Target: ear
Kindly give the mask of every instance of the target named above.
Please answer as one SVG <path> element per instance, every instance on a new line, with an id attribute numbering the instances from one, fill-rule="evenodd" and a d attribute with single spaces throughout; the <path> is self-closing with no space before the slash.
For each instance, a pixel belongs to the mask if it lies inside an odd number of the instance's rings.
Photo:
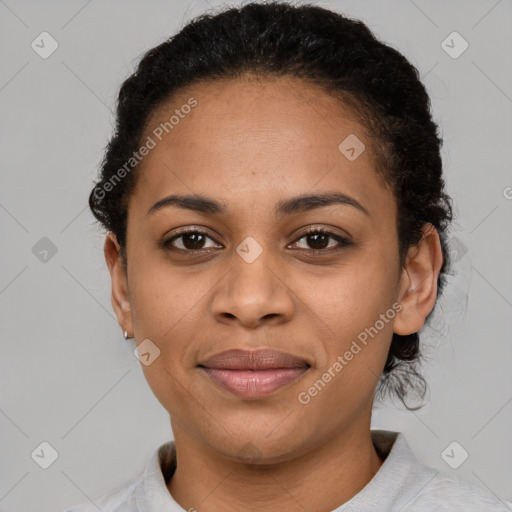
<path id="1" fill-rule="evenodd" d="M 443 256 L 438 232 L 431 223 L 427 223 L 423 230 L 423 236 L 418 244 L 409 248 L 406 259 L 405 267 L 400 278 L 398 302 L 403 306 L 396 316 L 393 331 L 399 335 L 408 335 L 419 331 L 424 324 L 425 319 L 432 310 L 435 304 L 437 296 L 437 281 L 443 261 Z"/>
<path id="2" fill-rule="evenodd" d="M 104 246 L 104 252 L 111 278 L 112 288 L 111 302 L 119 324 L 122 330 L 126 330 L 129 337 L 133 337 L 133 329 L 127 279 L 127 271 L 120 253 L 121 248 L 114 233 L 109 230 Z"/>

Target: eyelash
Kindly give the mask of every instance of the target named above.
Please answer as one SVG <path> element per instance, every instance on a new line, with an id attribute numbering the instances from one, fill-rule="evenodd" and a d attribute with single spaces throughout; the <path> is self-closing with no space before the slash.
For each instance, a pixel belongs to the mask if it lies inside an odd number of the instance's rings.
<path id="1" fill-rule="evenodd" d="M 298 242 L 309 235 L 316 234 L 320 234 L 327 235 L 335 240 L 339 243 L 339 246 L 334 248 L 316 249 L 301 249 L 314 256 L 321 255 L 325 255 L 352 245 L 351 241 L 344 237 L 334 233 L 324 228 L 320 228 L 310 227 L 296 239 L 294 243 Z M 190 250 L 186 249 L 174 248 L 169 247 L 173 241 L 189 234 L 197 234 L 204 235 L 212 240 L 214 239 L 208 236 L 208 234 L 195 228 L 186 228 L 178 234 L 172 237 L 162 241 L 159 245 L 162 249 L 173 252 L 176 251 L 184 253 L 197 253 L 206 250 L 204 249 Z M 210 249 L 206 249 L 207 252 Z"/>

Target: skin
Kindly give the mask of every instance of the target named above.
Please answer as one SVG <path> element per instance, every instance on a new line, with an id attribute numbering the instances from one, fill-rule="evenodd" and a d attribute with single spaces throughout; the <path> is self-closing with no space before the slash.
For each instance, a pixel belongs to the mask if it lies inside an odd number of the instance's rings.
<path id="1" fill-rule="evenodd" d="M 112 281 L 112 303 L 121 328 L 135 338 L 137 344 L 148 338 L 160 349 L 160 356 L 142 369 L 155 396 L 170 413 L 179 464 L 167 488 L 182 508 L 213 511 L 237 510 L 330 511 L 349 500 L 367 484 L 383 464 L 371 442 L 370 425 L 373 395 L 387 356 L 393 332 L 403 335 L 419 331 L 435 303 L 442 253 L 437 231 L 427 224 L 422 242 L 409 249 L 404 269 L 399 267 L 396 199 L 376 173 L 369 134 L 346 107 L 314 86 L 290 77 L 260 81 L 248 78 L 204 83 L 185 88 L 150 117 L 144 138 L 192 96 L 199 104 L 143 159 L 136 187 L 128 204 L 127 267 L 123 265 L 115 235 L 109 231 L 105 243 L 105 255 Z M 197 364 L 211 355 L 232 348 L 274 348 L 306 359 L 312 367 L 297 381 L 261 399 L 241 399 L 219 388 L 198 369 Z M 308 404 L 299 403 L 298 395 L 312 386 L 348 349 L 359 333 L 371 326 L 396 303 L 401 305 L 401 310 Z M 338 191 L 355 199 L 368 211 L 368 215 L 351 205 L 335 204 L 277 218 L 272 211 L 278 202 L 298 195 Z M 146 215 L 153 203 L 170 194 L 201 194 L 226 204 L 225 214 L 206 214 L 171 206 Z M 327 237 L 322 247 L 303 232 L 310 226 L 324 228 L 353 242 L 337 251 L 338 240 Z M 356 134 L 367 147 L 355 161 L 349 161 L 337 147 L 350 134 Z M 207 236 L 193 253 L 195 239 L 185 236 L 162 248 L 157 245 L 185 226 L 194 226 Z M 249 264 L 235 250 L 248 235 L 256 240 L 263 252 Z M 314 247 L 324 251 L 326 255 L 307 255 Z"/>

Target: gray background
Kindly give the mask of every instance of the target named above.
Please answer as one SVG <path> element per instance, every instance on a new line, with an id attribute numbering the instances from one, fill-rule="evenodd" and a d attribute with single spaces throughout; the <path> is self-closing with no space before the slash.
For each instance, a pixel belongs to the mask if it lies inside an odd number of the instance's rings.
<path id="1" fill-rule="evenodd" d="M 152 395 L 133 352 L 133 341 L 125 342 L 110 305 L 110 281 L 102 251 L 104 237 L 85 204 L 112 127 L 112 110 L 118 88 L 144 52 L 172 34 L 191 18 L 221 3 L 212 1 L 28 1 L 0 0 L 0 44 L 2 51 L 0 71 L 1 175 L 0 199 L 1 251 L 0 280 L 1 341 L 0 376 L 0 511 L 53 512 L 90 498 L 137 475 L 155 448 L 171 437 L 167 414 Z M 373 427 L 403 431 L 417 455 L 427 464 L 469 480 L 505 498 L 512 499 L 512 376 L 511 367 L 512 253 L 511 219 L 512 215 L 512 69 L 512 1 L 452 1 L 331 1 L 315 2 L 364 20 L 380 38 L 399 49 L 417 66 L 432 99 L 435 119 L 441 125 L 448 192 L 454 197 L 456 217 L 451 242 L 458 267 L 430 327 L 423 330 L 427 361 L 424 368 L 431 390 L 428 406 L 416 412 L 406 412 L 389 403 L 375 407 Z M 455 440 L 469 453 L 469 458 L 456 470 L 447 466 L 440 453 Z M 46 471 L 35 463 L 30 454 L 44 440 L 58 451 L 58 458 Z M 48 31 L 60 46 L 48 59 L 42 59 L 30 46 L 42 31 Z M 458 31 L 470 45 L 456 60 L 446 53 L 440 43 L 453 31 Z M 42 262 L 32 249 L 45 236 L 58 250 Z"/>

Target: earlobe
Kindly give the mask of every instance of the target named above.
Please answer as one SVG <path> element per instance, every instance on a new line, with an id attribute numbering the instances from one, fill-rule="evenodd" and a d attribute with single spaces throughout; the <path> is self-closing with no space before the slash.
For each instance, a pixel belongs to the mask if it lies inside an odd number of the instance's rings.
<path id="1" fill-rule="evenodd" d="M 112 288 L 111 299 L 112 305 L 120 326 L 122 330 L 132 334 L 133 331 L 131 312 L 131 308 L 129 298 L 126 268 L 123 263 L 122 257 L 120 253 L 121 247 L 117 240 L 116 234 L 109 230 L 104 246 L 104 251 L 105 257 L 111 278 Z"/>
<path id="2" fill-rule="evenodd" d="M 394 325 L 394 333 L 401 335 L 408 335 L 419 331 L 424 324 L 426 318 L 434 307 L 437 296 L 437 282 L 443 260 L 442 250 L 438 232 L 431 224 L 426 224 L 423 230 L 423 237 L 417 245 L 410 247 L 406 258 L 406 262 L 401 274 L 398 301 L 403 307 L 396 317 Z"/>

